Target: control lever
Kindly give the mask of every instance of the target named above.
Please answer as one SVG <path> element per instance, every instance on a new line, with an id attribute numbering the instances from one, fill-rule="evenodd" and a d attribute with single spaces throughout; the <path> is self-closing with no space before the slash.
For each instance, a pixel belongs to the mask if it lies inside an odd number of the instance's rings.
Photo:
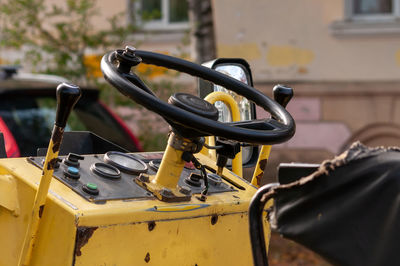
<path id="1" fill-rule="evenodd" d="M 293 89 L 289 87 L 287 87 L 279 84 L 273 87 L 273 96 L 275 101 L 285 108 L 286 108 L 287 105 L 292 98 L 294 94 Z"/>
<path id="2" fill-rule="evenodd" d="M 64 163 L 69 166 L 79 167 L 80 165 L 79 160 L 84 160 L 84 157 L 78 154 L 73 153 L 69 153 L 66 159 L 63 160 Z"/>
<path id="3" fill-rule="evenodd" d="M 271 149 L 271 145 L 263 145 L 261 148 L 253 175 L 251 182 L 254 186 L 259 187 L 261 186 L 261 180 L 264 174 L 264 173 L 270 153 Z M 273 96 L 275 101 L 285 108 L 294 95 L 293 89 L 289 87 L 279 84 L 273 87 Z"/>
<path id="4" fill-rule="evenodd" d="M 57 105 L 56 118 L 46 156 L 43 166 L 43 170 L 41 179 L 35 196 L 34 203 L 31 215 L 29 218 L 28 228 L 25 237 L 19 259 L 19 265 L 29 265 L 32 255 L 32 251 L 37 235 L 37 231 L 44 208 L 50 184 L 53 174 L 55 166 L 58 162 L 58 156 L 64 131 L 69 114 L 70 116 L 71 111 L 81 96 L 81 91 L 79 87 L 75 85 L 67 83 L 63 83 L 58 86 L 56 91 L 57 101 Z"/>

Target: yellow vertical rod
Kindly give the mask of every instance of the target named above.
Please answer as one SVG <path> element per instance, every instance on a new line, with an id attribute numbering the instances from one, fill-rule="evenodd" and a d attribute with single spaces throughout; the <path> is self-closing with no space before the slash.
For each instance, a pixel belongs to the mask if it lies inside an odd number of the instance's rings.
<path id="1" fill-rule="evenodd" d="M 261 181 L 264 174 L 265 168 L 267 164 L 268 159 L 270 154 L 271 149 L 271 145 L 263 145 L 261 148 L 258 159 L 253 175 L 251 182 L 251 184 L 257 187 L 258 189 L 261 185 Z"/>
<path id="2" fill-rule="evenodd" d="M 40 221 L 46 201 L 49 188 L 52 178 L 55 164 L 57 163 L 57 159 L 64 129 L 64 128 L 54 125 L 52 135 L 47 152 L 44 165 L 41 179 L 35 196 L 33 208 L 31 214 L 29 218 L 28 227 L 25 236 L 22 249 L 20 254 L 19 261 L 18 265 L 29 265 L 31 260 L 32 252 L 33 247 L 35 242 Z"/>
<path id="3" fill-rule="evenodd" d="M 174 138 L 174 134 L 171 134 L 165 151 L 160 165 L 156 175 L 152 182 L 157 184 L 163 187 L 166 187 L 171 189 L 175 189 L 177 185 L 182 171 L 185 163 L 182 158 L 183 151 L 174 148 L 169 144 L 172 142 L 172 138 Z"/>
<path id="4" fill-rule="evenodd" d="M 225 103 L 229 107 L 231 111 L 232 121 L 240 121 L 240 113 L 239 108 L 237 103 L 232 96 L 224 92 L 217 91 L 209 94 L 204 99 L 213 105 L 217 101 L 221 101 Z M 240 147 L 240 151 L 235 157 L 232 161 L 232 171 L 236 174 L 241 177 L 243 176 L 242 161 L 242 150 Z M 206 137 L 206 143 L 211 146 L 215 145 L 214 137 Z M 215 150 L 208 150 L 208 154 L 212 159 L 216 160 L 216 155 Z M 207 149 L 204 147 L 201 152 L 207 156 Z"/>

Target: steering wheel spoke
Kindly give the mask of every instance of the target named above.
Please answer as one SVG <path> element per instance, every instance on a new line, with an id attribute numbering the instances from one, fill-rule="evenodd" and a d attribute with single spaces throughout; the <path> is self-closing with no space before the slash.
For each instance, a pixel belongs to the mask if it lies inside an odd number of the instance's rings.
<path id="1" fill-rule="evenodd" d="M 232 126 L 249 129 L 260 130 L 273 130 L 282 129 L 282 124 L 273 119 L 269 118 L 267 119 L 261 119 L 245 121 L 234 122 L 230 122 L 226 123 L 230 126 Z"/>
<path id="2" fill-rule="evenodd" d="M 133 84 L 135 85 L 144 91 L 154 96 L 155 96 L 154 92 L 135 74 L 131 72 L 127 74 L 123 74 L 123 76 Z"/>

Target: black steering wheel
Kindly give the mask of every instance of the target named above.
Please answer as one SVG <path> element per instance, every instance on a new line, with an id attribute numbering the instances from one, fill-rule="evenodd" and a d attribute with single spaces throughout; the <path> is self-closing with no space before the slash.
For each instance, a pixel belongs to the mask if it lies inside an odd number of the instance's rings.
<path id="1" fill-rule="evenodd" d="M 247 143 L 260 144 L 273 144 L 285 142 L 293 136 L 295 132 L 295 122 L 289 113 L 279 104 L 254 88 L 228 76 L 203 66 L 181 59 L 161 54 L 146 51 L 136 50 L 127 47 L 125 50 L 118 50 L 105 54 L 101 61 L 101 69 L 106 80 L 123 94 L 138 103 L 164 117 L 170 123 L 177 124 L 190 130 L 200 132 L 204 136 L 208 136 L 212 135 Z M 152 92 L 135 74 L 131 72 L 131 67 L 140 63 L 145 63 L 163 67 L 192 75 L 222 86 L 239 94 L 258 105 L 270 113 L 273 119 L 269 118 L 243 122 L 222 123 L 187 111 L 163 101 L 156 97 Z"/>

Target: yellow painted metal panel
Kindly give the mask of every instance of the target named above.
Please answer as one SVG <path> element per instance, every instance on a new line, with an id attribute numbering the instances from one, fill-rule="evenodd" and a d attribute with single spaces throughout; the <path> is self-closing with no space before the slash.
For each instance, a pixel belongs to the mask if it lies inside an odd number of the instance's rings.
<path id="1" fill-rule="evenodd" d="M 66 208 L 63 205 L 49 199 L 46 204 L 37 234 L 37 238 L 35 242 L 35 245 L 32 251 L 31 265 L 72 265 L 75 243 L 76 227 L 74 214 Z"/>
<path id="2" fill-rule="evenodd" d="M 19 214 L 19 205 L 18 198 L 17 185 L 16 181 L 13 176 L 9 175 L 0 175 L 0 206 L 10 211 L 13 215 L 18 216 Z"/>
<path id="3" fill-rule="evenodd" d="M 246 265 L 251 264 L 251 252 L 249 239 L 247 210 L 251 198 L 257 189 L 225 168 L 223 172 L 225 181 L 235 187 L 236 191 L 211 194 L 204 203 L 193 196 L 190 202 L 176 203 L 166 203 L 156 199 L 146 200 L 110 200 L 103 204 L 96 204 L 88 201 L 57 180 L 52 180 L 38 231 L 36 244 L 33 250 L 31 265 L 73 265 L 75 255 L 75 265 L 102 265 L 97 262 L 104 262 L 111 265 L 132 265 L 132 260 L 138 264 L 169 265 L 188 265 L 196 263 L 200 265 Z M 0 234 L 7 237 L 0 238 L 0 248 L 2 252 L 0 258 L 0 265 L 16 265 L 17 263 L 35 194 L 41 177 L 41 170 L 28 162 L 23 158 L 0 160 L 0 174 L 13 176 L 17 183 L 18 203 L 20 207 L 20 214 L 17 218 L 9 210 L 0 211 Z M 197 154 L 196 156 L 200 162 L 216 169 L 215 161 L 203 155 Z M 148 229 L 152 222 L 156 223 L 152 230 Z M 267 238 L 270 232 L 267 228 L 266 232 Z M 76 241 L 77 231 L 80 238 Z"/>
<path id="4" fill-rule="evenodd" d="M 246 213 L 236 213 L 220 216 L 206 216 L 175 220 L 147 221 L 149 222 L 106 226 L 96 228 L 87 243 L 81 249 L 80 256 L 76 256 L 75 265 L 251 265 L 252 261 L 249 235 L 248 230 L 248 217 Z M 265 237 L 269 239 L 269 232 Z"/>
<path id="5" fill-rule="evenodd" d="M 16 179 L 17 183 L 17 198 L 15 199 L 18 203 L 20 208 L 20 216 L 15 216 L 10 212 L 6 210 L 0 210 L 0 235 L 2 236 L 0 239 L 0 248 L 1 252 L 0 261 L 0 265 L 17 265 L 20 252 L 22 247 L 22 243 L 26 232 L 28 218 L 31 212 L 33 201 L 34 195 L 34 191 L 28 186 Z"/>
<path id="6" fill-rule="evenodd" d="M 7 173 L 16 180 L 17 196 L 16 200 L 20 207 L 20 216 L 15 216 L 9 211 L 0 210 L 0 234 L 5 237 L 0 238 L 0 248 L 1 252 L 0 261 L 0 265 L 17 265 L 22 247 L 23 242 L 32 208 L 38 182 L 40 179 L 41 171 L 32 165 L 27 163 L 25 159 L 7 159 L 7 161 L 1 159 L 1 163 L 10 162 L 9 169 L 0 166 L 0 172 Z M 43 211 L 41 221 L 37 235 L 37 239 L 33 254 L 32 260 L 30 265 L 63 265 L 59 263 L 70 262 L 64 265 L 71 265 L 72 261 L 71 254 L 68 250 L 73 250 L 75 234 L 75 227 L 74 210 L 65 206 L 65 202 L 61 200 L 60 196 L 51 191 L 46 202 L 46 209 Z M 21 176 L 10 174 L 16 169 L 23 175 Z M 50 260 L 57 258 L 58 263 L 43 263 Z M 18 164 L 20 167 L 14 169 L 14 163 Z M 14 195 L 9 194 L 10 197 Z M 68 243 L 68 236 L 70 240 Z"/>

